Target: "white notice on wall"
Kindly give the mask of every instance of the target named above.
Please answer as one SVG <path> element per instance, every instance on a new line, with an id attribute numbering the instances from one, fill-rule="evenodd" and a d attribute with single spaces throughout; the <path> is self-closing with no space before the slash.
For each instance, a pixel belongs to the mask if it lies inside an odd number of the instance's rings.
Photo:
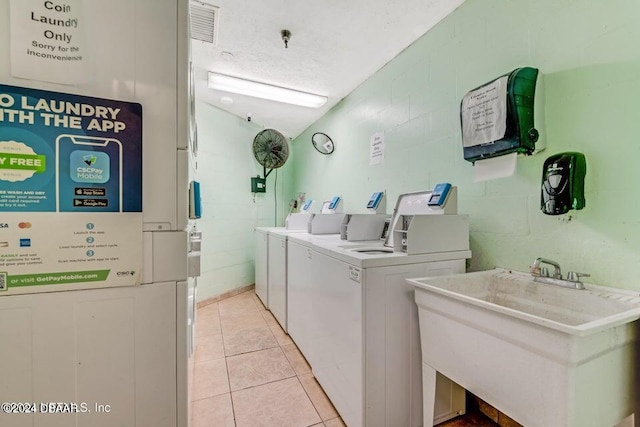
<path id="1" fill-rule="evenodd" d="M 488 143 L 502 139 L 506 132 L 506 122 L 507 114 L 506 101 L 508 76 L 504 76 L 491 83 L 469 92 L 465 96 L 462 101 L 461 110 L 462 128 L 463 146 L 468 147 Z"/>
<path id="2" fill-rule="evenodd" d="M 370 153 L 369 164 L 372 165 L 383 164 L 384 162 L 385 149 L 384 132 L 377 132 L 372 135 L 370 139 Z"/>
<path id="3" fill-rule="evenodd" d="M 75 84 L 86 80 L 86 49 L 83 31 L 84 25 L 82 11 L 82 0 L 67 0 L 60 2 L 37 0 L 10 0 L 11 74 L 15 77 L 66 84 Z"/>

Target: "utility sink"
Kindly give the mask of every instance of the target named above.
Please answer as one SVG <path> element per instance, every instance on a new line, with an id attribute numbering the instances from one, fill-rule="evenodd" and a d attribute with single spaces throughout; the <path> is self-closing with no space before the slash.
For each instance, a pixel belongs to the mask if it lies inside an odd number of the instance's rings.
<path id="1" fill-rule="evenodd" d="M 485 400 L 525 426 L 592 427 L 613 426 L 634 412 L 639 391 L 636 346 L 640 313 L 640 296 L 636 293 L 587 284 L 584 290 L 570 289 L 534 281 L 530 274 L 499 269 L 489 271 L 432 278 L 407 279 L 415 288 L 415 298 L 418 305 L 423 364 L 423 391 L 425 398 L 425 421 L 432 410 L 431 396 L 435 387 L 435 372 L 438 371 Z"/>

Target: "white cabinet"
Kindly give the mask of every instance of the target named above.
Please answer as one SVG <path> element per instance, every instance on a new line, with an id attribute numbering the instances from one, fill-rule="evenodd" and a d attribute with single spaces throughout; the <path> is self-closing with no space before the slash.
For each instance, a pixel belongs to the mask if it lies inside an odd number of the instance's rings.
<path id="1" fill-rule="evenodd" d="M 267 278 L 269 309 L 285 331 L 287 331 L 287 236 L 270 234 L 268 240 L 268 261 Z"/>
<path id="2" fill-rule="evenodd" d="M 267 309 L 269 308 L 268 293 L 268 234 L 266 230 L 256 229 L 255 240 L 256 240 L 255 249 L 255 290 L 256 294 L 260 299 Z"/>

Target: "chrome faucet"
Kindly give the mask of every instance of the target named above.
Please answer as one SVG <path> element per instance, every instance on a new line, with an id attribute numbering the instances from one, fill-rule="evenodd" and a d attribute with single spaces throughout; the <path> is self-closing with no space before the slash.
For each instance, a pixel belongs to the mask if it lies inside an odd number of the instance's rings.
<path id="1" fill-rule="evenodd" d="M 556 279 L 562 279 L 561 267 L 558 263 L 552 260 L 540 257 L 536 258 L 536 259 L 531 267 L 531 272 L 533 276 L 542 277 L 552 277 Z M 546 268 L 541 268 L 539 264 L 546 264 L 550 265 L 554 267 L 554 276 L 549 276 Z"/>
<path id="2" fill-rule="evenodd" d="M 563 279 L 559 263 L 549 259 L 538 257 L 536 259 L 531 267 L 531 273 L 534 277 L 534 281 L 544 283 L 576 289 L 585 289 L 584 285 L 580 280 L 581 277 L 589 277 L 589 274 L 573 272 L 573 271 L 568 272 L 566 279 Z M 540 264 L 546 264 L 554 267 L 554 274 L 550 276 L 547 267 L 541 267 Z"/>

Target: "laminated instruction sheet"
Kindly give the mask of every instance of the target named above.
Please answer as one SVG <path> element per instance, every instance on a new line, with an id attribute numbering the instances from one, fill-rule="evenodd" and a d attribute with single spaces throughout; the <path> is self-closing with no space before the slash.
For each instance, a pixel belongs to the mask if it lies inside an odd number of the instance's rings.
<path id="1" fill-rule="evenodd" d="M 142 260 L 142 108 L 140 104 L 25 88 L 0 85 L 0 292 L 17 293 L 133 285 L 140 283 Z"/>
<path id="2" fill-rule="evenodd" d="M 507 107 L 506 103 L 507 95 L 508 76 L 503 76 L 481 87 L 467 93 L 462 100 L 461 108 L 461 112 L 463 147 L 469 147 L 493 142 L 502 139 L 505 135 L 506 131 L 507 113 Z"/>

